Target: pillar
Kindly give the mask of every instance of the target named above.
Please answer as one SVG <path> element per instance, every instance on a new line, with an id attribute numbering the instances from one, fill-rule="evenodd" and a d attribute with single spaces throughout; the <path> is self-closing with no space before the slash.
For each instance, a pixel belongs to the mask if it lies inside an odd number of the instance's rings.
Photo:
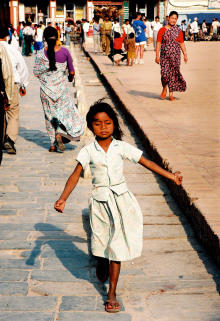
<path id="1" fill-rule="evenodd" d="M 13 26 L 13 27 L 17 29 L 17 28 L 19 24 L 19 7 L 18 0 L 10 0 L 9 4 L 10 8 L 10 22 Z"/>
<path id="2" fill-rule="evenodd" d="M 56 18 L 56 0 L 54 1 L 55 0 L 50 0 L 49 3 L 49 18 L 54 19 Z"/>

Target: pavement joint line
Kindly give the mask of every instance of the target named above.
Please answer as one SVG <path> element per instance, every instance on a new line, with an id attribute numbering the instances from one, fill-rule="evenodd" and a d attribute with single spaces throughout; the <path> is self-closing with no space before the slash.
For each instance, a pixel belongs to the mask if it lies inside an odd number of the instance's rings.
<path id="1" fill-rule="evenodd" d="M 203 211 L 196 205 L 195 201 L 198 199 L 196 197 L 192 198 L 191 194 L 187 193 L 187 189 L 184 189 L 183 186 L 175 186 L 174 183 L 169 180 L 164 179 L 166 182 L 172 194 L 177 201 L 180 207 L 189 219 L 192 225 L 197 236 L 203 244 L 211 253 L 213 257 L 220 267 L 220 232 L 218 236 L 210 226 L 205 217 L 207 211 Z M 150 158 L 154 161 L 160 166 L 169 171 L 172 172 L 172 168 L 168 160 L 163 158 L 163 156 L 159 153 L 157 148 L 156 143 L 150 141 L 147 134 L 144 130 L 140 123 L 136 120 L 131 111 L 126 105 L 126 100 L 121 100 L 120 95 L 120 91 L 117 87 L 112 75 L 110 74 L 105 76 L 105 72 L 102 72 L 101 68 L 96 61 L 96 57 L 92 55 L 92 53 L 84 46 L 83 51 L 84 49 L 85 54 L 90 57 L 90 60 L 96 69 L 99 73 L 101 78 L 104 80 L 111 92 L 111 93 L 115 99 L 118 106 L 123 113 L 125 117 L 136 130 L 136 133 L 141 141 L 145 149 L 150 156 Z M 128 98 L 132 101 L 132 96 Z M 147 116 L 151 119 L 150 115 Z M 152 122 L 156 122 L 153 119 Z M 118 78 L 115 79 L 118 81 Z M 134 104 L 135 106 L 135 99 Z"/>

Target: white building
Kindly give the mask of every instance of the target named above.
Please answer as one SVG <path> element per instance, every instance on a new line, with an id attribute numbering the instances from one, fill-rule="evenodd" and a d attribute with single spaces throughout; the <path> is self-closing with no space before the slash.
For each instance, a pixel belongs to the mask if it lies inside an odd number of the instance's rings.
<path id="1" fill-rule="evenodd" d="M 195 16 L 196 18 L 197 16 L 199 24 L 201 24 L 205 18 L 207 21 L 207 23 L 211 23 L 213 18 L 218 18 L 219 22 L 220 20 L 220 0 L 171 0 L 167 0 L 167 9 L 166 11 L 168 15 L 170 11 L 174 10 L 178 12 L 179 14 L 178 24 L 185 19 L 187 23 L 189 20 L 193 21 Z"/>

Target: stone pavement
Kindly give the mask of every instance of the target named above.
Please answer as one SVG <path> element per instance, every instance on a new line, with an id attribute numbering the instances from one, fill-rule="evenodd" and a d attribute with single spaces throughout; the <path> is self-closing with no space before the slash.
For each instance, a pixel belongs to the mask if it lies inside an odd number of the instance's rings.
<path id="1" fill-rule="evenodd" d="M 92 60 L 111 88 L 120 103 L 122 110 L 129 120 L 135 127 L 136 131 L 152 158 L 168 169 L 174 171 L 181 170 L 183 175 L 183 189 L 173 188 L 173 192 L 180 205 L 188 215 L 198 236 L 220 264 L 220 219 L 219 215 L 220 207 L 220 148 L 219 144 L 220 134 L 219 128 L 220 120 L 220 84 L 219 80 L 220 60 L 220 48 L 218 42 L 201 42 L 197 43 L 187 42 L 186 46 L 189 60 L 187 64 L 182 63 L 181 68 L 182 73 L 187 83 L 187 91 L 183 93 L 175 93 L 177 100 L 173 102 L 160 99 L 161 88 L 160 75 L 160 67 L 155 62 L 155 54 L 152 43 L 144 54 L 144 65 L 136 65 L 128 68 L 123 62 L 120 67 L 114 66 L 108 58 L 101 54 L 93 54 L 93 44 L 88 44 L 86 48 Z"/>
<path id="2" fill-rule="evenodd" d="M 44 118 L 39 96 L 39 84 L 32 74 L 34 58 L 26 58 L 30 73 L 30 83 L 27 96 L 19 100 L 21 112 L 19 138 L 16 145 L 17 155 L 4 154 L 3 162 L 0 171 L 1 178 L 0 231 L 0 320 L 9 321 L 106 321 L 110 320 L 131 321 L 218 321 L 220 313 L 220 271 L 206 251 L 197 241 L 191 226 L 173 198 L 167 186 L 161 178 L 138 165 L 125 162 L 125 173 L 128 184 L 140 203 L 144 218 L 144 244 L 142 257 L 122 264 L 122 271 L 119 283 L 118 294 L 123 308 L 121 314 L 113 315 L 105 313 L 103 304 L 108 286 L 100 284 L 95 277 L 95 260 L 90 254 L 89 240 L 90 234 L 87 199 L 91 190 L 90 179 L 80 179 L 78 186 L 69 198 L 64 214 L 59 214 L 53 210 L 53 204 L 60 194 L 68 177 L 74 168 L 75 158 L 81 147 L 92 140 L 92 136 L 84 136 L 80 143 L 67 145 L 65 153 L 48 153 L 49 140 L 45 130 Z M 87 106 L 108 93 L 90 63 L 76 47 L 75 52 L 81 79 L 77 76 L 76 83 L 80 83 L 85 95 Z M 125 140 L 142 148 L 140 141 L 131 126 L 121 117 L 120 121 L 125 135 Z"/>

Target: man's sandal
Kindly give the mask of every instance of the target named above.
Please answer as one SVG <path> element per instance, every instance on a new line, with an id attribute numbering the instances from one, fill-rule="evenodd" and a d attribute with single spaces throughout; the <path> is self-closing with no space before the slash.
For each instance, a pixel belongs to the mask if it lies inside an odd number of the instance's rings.
<path id="1" fill-rule="evenodd" d="M 106 300 L 105 303 L 105 308 L 106 312 L 112 313 L 116 313 L 120 312 L 121 308 L 120 303 L 118 301 Z M 111 308 L 108 308 L 109 303 L 111 306 Z M 114 305 L 118 304 L 118 307 Z"/>
<path id="2" fill-rule="evenodd" d="M 108 280 L 109 276 L 109 262 L 101 263 L 98 262 L 96 268 L 96 273 L 97 279 L 101 282 L 105 283 Z"/>

